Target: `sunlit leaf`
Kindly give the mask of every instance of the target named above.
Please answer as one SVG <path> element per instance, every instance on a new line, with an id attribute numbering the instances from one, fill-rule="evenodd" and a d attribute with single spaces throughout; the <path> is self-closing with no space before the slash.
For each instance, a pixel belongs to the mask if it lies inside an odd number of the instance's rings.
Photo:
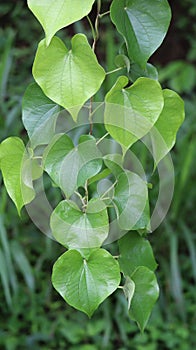
<path id="1" fill-rule="evenodd" d="M 93 96 L 99 89 L 105 77 L 104 69 L 100 66 L 95 55 L 90 46 L 85 35 L 81 34 L 76 34 L 72 39 L 71 43 L 72 47 L 70 50 L 66 47 L 60 38 L 54 37 L 48 47 L 46 45 L 46 41 L 42 40 L 39 44 L 33 67 L 33 75 L 36 81 L 40 86 L 47 97 L 69 111 L 76 122 L 79 111 L 85 102 Z"/>
<path id="2" fill-rule="evenodd" d="M 30 9 L 37 18 L 41 24 L 45 32 L 47 45 L 49 45 L 52 38 L 58 30 L 71 24 L 81 19 L 87 15 L 91 10 L 93 4 L 95 0 L 85 0 L 85 2 L 80 0 L 28 0 L 27 2 Z"/>
<path id="3" fill-rule="evenodd" d="M 108 93 L 105 99 L 106 102 L 104 119 L 107 130 L 114 139 L 119 142 L 125 152 L 134 142 L 135 142 L 146 134 L 150 130 L 157 120 L 162 110 L 164 101 L 162 90 L 159 83 L 157 81 L 147 78 L 139 78 L 131 87 L 125 88 L 128 83 L 128 77 L 122 76 L 118 78 L 116 83 Z"/>

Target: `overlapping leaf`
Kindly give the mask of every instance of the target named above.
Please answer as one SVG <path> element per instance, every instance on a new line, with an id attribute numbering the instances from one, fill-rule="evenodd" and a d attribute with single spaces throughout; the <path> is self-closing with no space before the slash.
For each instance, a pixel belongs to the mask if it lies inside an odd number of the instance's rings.
<path id="1" fill-rule="evenodd" d="M 139 0 L 141 1 L 133 0 L 113 0 L 111 7 L 111 18 L 120 34 L 123 36 L 126 43 L 129 56 L 133 61 L 141 66 L 141 68 L 145 68 L 146 63 L 149 58 L 161 44 L 167 32 L 171 18 L 171 11 L 167 0 Z"/>
<path id="2" fill-rule="evenodd" d="M 103 201 L 99 199 L 93 199 L 88 202 L 87 206 L 84 211 L 80 210 L 78 206 L 72 201 L 63 201 L 59 203 L 59 204 L 53 212 L 51 216 L 51 228 L 54 236 L 58 242 L 67 247 L 73 249 L 80 249 L 93 248 L 100 247 L 106 238 L 108 234 L 109 228 L 109 221 L 106 207 Z"/>
<path id="3" fill-rule="evenodd" d="M 85 35 L 81 34 L 76 34 L 71 40 L 72 47 L 70 51 L 58 37 L 54 37 L 48 47 L 46 45 L 46 41 L 42 40 L 38 47 L 33 67 L 33 75 L 36 81 L 40 86 L 47 97 L 69 111 L 76 122 L 78 113 L 84 103 L 98 91 L 105 77 L 104 69 L 99 65 L 98 61 L 89 44 Z"/>
<path id="4" fill-rule="evenodd" d="M 147 185 L 138 175 L 128 171 L 123 172 L 118 178 L 118 182 L 115 188 L 114 196 L 113 200 L 118 210 L 117 212 L 117 216 L 120 228 L 124 230 L 132 230 L 135 226 L 138 221 L 141 217 L 145 208 L 148 197 Z"/>
<path id="5" fill-rule="evenodd" d="M 184 103 L 178 94 L 171 90 L 167 89 L 163 90 L 164 102 L 164 107 L 160 115 L 153 128 L 150 132 L 151 139 L 152 141 L 153 155 L 156 166 L 160 160 L 171 150 L 174 145 L 176 140 L 176 136 L 177 132 L 184 120 L 184 114 L 185 116 L 184 107 Z"/>
<path id="6" fill-rule="evenodd" d="M 131 277 L 135 270 L 140 266 L 144 266 L 153 271 L 155 270 L 157 266 L 150 243 L 144 238 L 139 236 L 139 234 L 135 232 L 128 232 L 124 237 L 119 240 L 119 249 L 120 255 L 119 262 L 121 270 L 125 276 L 129 276 Z"/>
<path id="7" fill-rule="evenodd" d="M 45 32 L 46 36 L 46 42 L 48 46 L 52 38 L 58 30 L 71 24 L 81 19 L 87 15 L 91 10 L 93 4 L 95 0 L 85 0 L 85 2 L 80 0 L 28 0 L 28 5 L 30 9 L 37 18 L 41 24 Z"/>
<path id="8" fill-rule="evenodd" d="M 37 145 L 48 144 L 51 140 L 54 135 L 56 121 L 60 108 L 58 106 L 45 96 L 41 89 L 37 84 L 33 83 L 34 84 L 30 84 L 25 93 L 23 99 L 23 106 L 22 117 L 23 123 L 27 131 L 32 147 L 35 148 Z"/>
<path id="9" fill-rule="evenodd" d="M 92 137 L 87 135 L 80 137 L 78 146 L 74 147 L 72 140 L 66 135 L 61 134 L 56 137 L 48 147 L 45 152 L 44 159 L 44 167 L 46 171 L 50 176 L 55 183 L 62 189 L 68 198 L 72 195 L 77 188 L 84 185 L 87 180 L 98 173 L 101 169 L 102 165 L 101 154 L 96 145 L 96 140 Z"/>
<path id="10" fill-rule="evenodd" d="M 52 281 L 54 287 L 65 300 L 69 304 L 77 309 L 86 313 L 90 317 L 102 302 L 111 294 L 116 290 L 120 282 L 120 272 L 118 263 L 106 250 L 98 249 L 91 254 L 88 260 L 83 259 L 79 252 L 74 250 L 71 250 L 65 253 L 58 259 L 53 268 Z"/>
<path id="11" fill-rule="evenodd" d="M 150 130 L 157 120 L 162 110 L 164 102 L 162 90 L 159 83 L 157 81 L 147 78 L 139 78 L 131 87 L 125 88 L 128 83 L 128 78 L 124 76 L 121 76 L 113 87 L 106 96 L 105 116 L 104 117 L 106 128 L 112 137 L 118 142 L 119 142 L 125 151 L 135 142 L 146 134 Z"/>
<path id="12" fill-rule="evenodd" d="M 132 274 L 131 279 L 134 282 L 135 288 L 134 294 L 131 303 L 129 314 L 132 319 L 136 321 L 142 332 L 145 328 L 151 313 L 154 305 L 158 298 L 159 294 L 159 289 L 155 275 L 152 271 L 145 267 L 141 266 Z"/>
<path id="13" fill-rule="evenodd" d="M 1 169 L 5 186 L 9 195 L 15 204 L 17 208 L 19 215 L 22 207 L 26 204 L 32 201 L 35 195 L 32 182 L 33 180 L 32 168 L 33 166 L 35 171 L 35 164 L 33 165 L 32 161 L 28 159 L 28 156 L 24 145 L 21 139 L 17 137 L 10 137 L 3 141 L 0 145 L 0 169 Z M 34 172 L 34 178 L 41 176 L 36 171 L 36 175 Z"/>

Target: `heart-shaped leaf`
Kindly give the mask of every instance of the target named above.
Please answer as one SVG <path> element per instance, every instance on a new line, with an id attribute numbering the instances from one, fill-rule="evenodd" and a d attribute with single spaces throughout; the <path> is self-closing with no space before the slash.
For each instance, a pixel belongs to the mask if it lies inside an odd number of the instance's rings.
<path id="1" fill-rule="evenodd" d="M 88 202 L 87 207 L 80 210 L 79 208 L 74 202 L 70 201 L 63 201 L 59 203 L 59 204 L 53 212 L 51 216 L 51 228 L 54 236 L 58 242 L 67 247 L 73 249 L 95 248 L 100 247 L 106 238 L 108 234 L 109 230 L 109 221 L 106 207 L 103 201 L 99 199 L 93 199 Z"/>
<path id="2" fill-rule="evenodd" d="M 50 176 L 55 183 L 63 190 L 67 198 L 71 196 L 78 187 L 84 186 L 86 181 L 90 178 L 95 175 L 101 170 L 102 166 L 102 156 L 96 145 L 96 140 L 91 136 L 86 135 L 80 137 L 78 146 L 74 147 L 72 140 L 66 135 L 57 135 L 52 142 L 47 148 L 44 155 L 44 167 L 46 171 Z"/>
<path id="3" fill-rule="evenodd" d="M 133 297 L 131 303 L 129 314 L 132 319 L 136 321 L 141 331 L 144 331 L 145 328 L 155 303 L 158 298 L 159 294 L 159 289 L 155 275 L 152 271 L 145 267 L 141 266 L 132 274 L 131 278 L 135 285 L 135 289 Z"/>
<path id="4" fill-rule="evenodd" d="M 171 150 L 174 145 L 176 140 L 176 136 L 177 132 L 184 120 L 185 113 L 184 110 L 184 102 L 176 92 L 167 89 L 163 90 L 164 102 L 164 106 L 162 111 L 159 117 L 150 133 L 152 144 L 153 155 L 156 166 L 163 157 Z"/>
<path id="5" fill-rule="evenodd" d="M 113 0 L 111 7 L 111 18 L 119 33 L 123 36 L 126 43 L 129 56 L 133 61 L 141 66 L 141 68 L 145 68 L 146 63 L 151 55 L 152 55 L 161 44 L 167 32 L 171 18 L 171 11 L 167 0 L 158 0 L 160 1 L 152 0 L 142 0 L 138 1 L 134 0 Z"/>
<path id="6" fill-rule="evenodd" d="M 87 260 L 82 257 L 78 251 L 72 250 L 65 253 L 58 259 L 53 268 L 52 279 L 53 286 L 66 301 L 67 303 L 91 317 L 94 312 L 105 299 L 116 290 L 120 282 L 120 272 L 118 262 L 105 250 L 99 249 L 94 251 Z"/>
<path id="7" fill-rule="evenodd" d="M 0 166 L 2 173 L 5 186 L 9 195 L 15 204 L 17 208 L 19 215 L 22 207 L 26 204 L 32 201 L 35 195 L 33 188 L 32 181 L 32 161 L 29 162 L 28 156 L 24 145 L 21 139 L 14 137 L 10 137 L 3 141 L 0 145 Z"/>
<path id="8" fill-rule="evenodd" d="M 157 264 L 154 258 L 153 252 L 149 241 L 142 237 L 136 232 L 128 232 L 125 236 L 120 239 L 118 243 L 119 245 L 119 249 L 120 255 L 119 262 L 121 270 L 125 276 L 129 276 L 131 277 L 135 270 L 140 266 L 144 266 L 148 268 L 153 271 L 157 268 Z"/>
<path id="9" fill-rule="evenodd" d="M 147 185 L 138 175 L 133 173 L 129 171 L 126 171 L 118 177 L 118 181 L 116 186 L 113 200 L 116 206 L 117 210 L 117 216 L 119 225 L 121 229 L 126 230 L 133 230 L 136 224 L 141 217 L 143 212 L 145 208 L 148 197 Z"/>
<path id="10" fill-rule="evenodd" d="M 87 15 L 91 10 L 93 4 L 95 0 L 85 0 L 85 2 L 80 0 L 28 0 L 27 2 L 30 9 L 39 21 L 44 29 L 46 36 L 46 42 L 48 46 L 52 38 L 58 30 L 71 24 L 81 19 Z"/>
<path id="11" fill-rule="evenodd" d="M 23 100 L 23 104 L 22 117 L 23 123 L 27 131 L 29 138 L 31 142 L 31 147 L 35 148 L 38 145 L 48 144 L 51 140 L 54 135 L 55 128 L 56 122 L 60 108 L 53 102 L 44 95 L 41 89 L 37 84 L 34 83 L 29 85 L 24 95 Z"/>
<path id="12" fill-rule="evenodd" d="M 70 112 L 76 122 L 78 113 L 84 103 L 98 91 L 105 77 L 104 69 L 100 66 L 95 55 L 90 46 L 85 35 L 81 34 L 76 34 L 72 39 L 72 47 L 70 51 L 58 37 L 54 37 L 48 47 L 46 45 L 46 41 L 42 40 L 38 47 L 33 67 L 33 75 L 36 81 L 43 91 L 50 99 L 66 109 Z"/>
<path id="13" fill-rule="evenodd" d="M 116 83 L 106 96 L 105 113 L 104 119 L 107 130 L 114 139 L 121 144 L 125 152 L 131 145 L 146 134 L 150 130 L 157 120 L 162 110 L 164 102 L 162 90 L 160 85 L 157 81 L 147 78 L 139 78 L 130 88 L 124 88 L 128 83 L 128 77 L 122 76 L 118 78 Z"/>

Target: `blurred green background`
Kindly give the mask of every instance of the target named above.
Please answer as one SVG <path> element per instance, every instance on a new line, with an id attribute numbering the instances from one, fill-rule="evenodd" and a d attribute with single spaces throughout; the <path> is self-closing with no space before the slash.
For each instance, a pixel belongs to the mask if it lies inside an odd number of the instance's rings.
<path id="1" fill-rule="evenodd" d="M 174 89 L 185 99 L 186 119 L 178 135 L 177 143 L 172 153 L 175 169 L 176 181 L 174 197 L 169 213 L 163 224 L 149 237 L 159 265 L 157 274 L 161 291 L 160 297 L 144 334 L 140 334 L 135 324 L 128 319 L 124 298 L 120 292 L 104 302 L 91 320 L 81 313 L 69 307 L 53 289 L 50 280 L 52 266 L 55 260 L 63 251 L 60 245 L 49 239 L 37 230 L 24 210 L 20 219 L 13 204 L 8 197 L 0 179 L 0 349 L 5 350 L 41 349 L 98 350 L 104 349 L 135 350 L 187 350 L 196 348 L 196 224 L 195 216 L 196 200 L 196 165 L 195 161 L 196 137 L 196 0 L 170 1 L 173 13 L 172 25 L 163 44 L 149 61 L 158 67 L 160 80 L 163 86 Z M 7 0 L 0 3 L 0 142 L 8 136 L 17 135 L 26 140 L 26 135 L 21 122 L 21 104 L 22 96 L 28 84 L 32 81 L 31 68 L 38 41 L 44 36 L 40 26 L 28 9 L 25 0 Z M 121 38 L 117 34 L 112 24 L 104 17 L 101 23 L 100 40 L 97 45 L 97 52 L 100 61 L 108 71 L 115 69 L 114 58 L 118 53 Z M 66 41 L 75 31 L 86 31 L 91 41 L 91 37 L 87 19 L 64 30 L 59 34 Z M 108 90 L 116 79 L 118 73 L 110 76 L 101 94 Z M 104 0 L 103 4 L 104 10 L 108 9 L 110 1 Z"/>

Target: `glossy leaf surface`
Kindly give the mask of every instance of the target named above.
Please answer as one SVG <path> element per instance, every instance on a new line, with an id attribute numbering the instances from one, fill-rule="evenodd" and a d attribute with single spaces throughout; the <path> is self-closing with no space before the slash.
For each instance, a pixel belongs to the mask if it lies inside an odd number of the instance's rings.
<path id="1" fill-rule="evenodd" d="M 153 128 L 150 132 L 152 142 L 154 161 L 156 166 L 160 160 L 171 150 L 174 145 L 176 140 L 176 136 L 177 132 L 184 120 L 185 113 L 184 110 L 184 103 L 180 96 L 175 92 L 167 89 L 163 90 L 164 102 L 164 107 L 158 119 Z"/>
<path id="2" fill-rule="evenodd" d="M 133 297 L 131 302 L 131 306 L 129 312 L 130 317 L 136 321 L 141 331 L 143 331 L 145 328 L 151 313 L 154 305 L 158 298 L 159 294 L 159 289 L 155 275 L 152 271 L 145 267 L 141 266 L 134 272 L 131 278 L 135 285 L 135 289 Z"/>
<path id="3" fill-rule="evenodd" d="M 120 282 L 120 272 L 118 263 L 106 250 L 98 249 L 91 254 L 88 260 L 83 259 L 79 252 L 72 250 L 65 253 L 58 259 L 53 268 L 52 281 L 54 287 L 65 300 L 69 304 L 77 309 L 86 313 L 90 317 L 102 302 L 111 294 L 116 290 Z"/>
<path id="4" fill-rule="evenodd" d="M 128 232 L 125 236 L 120 239 L 118 243 L 119 245 L 119 249 L 120 255 L 119 262 L 121 270 L 125 276 L 132 276 L 135 270 L 140 266 L 144 266 L 153 271 L 157 268 L 157 264 L 154 258 L 153 252 L 149 241 L 142 237 L 136 232 Z"/>
<path id="5" fill-rule="evenodd" d="M 44 157 L 45 158 L 44 165 L 45 169 L 52 179 L 64 192 L 68 198 L 72 195 L 77 188 L 85 185 L 86 180 L 97 174 L 101 169 L 102 165 L 101 154 L 96 145 L 96 140 L 92 137 L 80 137 L 78 146 L 74 147 L 72 140 L 66 135 L 61 135 L 56 137 L 52 143 L 47 147 Z"/>
<path id="6" fill-rule="evenodd" d="M 118 220 L 120 228 L 125 230 L 129 230 L 134 229 L 135 225 L 141 217 L 143 212 L 144 211 L 148 196 L 147 188 L 146 184 L 138 175 L 128 171 L 126 171 L 119 176 L 117 184 L 115 188 L 114 196 L 113 200 L 118 210 L 117 215 Z"/>
<path id="7" fill-rule="evenodd" d="M 99 199 L 93 199 L 88 202 L 87 206 L 84 211 L 80 210 L 78 206 L 72 201 L 61 201 L 53 212 L 51 216 L 51 228 L 54 236 L 58 242 L 67 247 L 72 249 L 89 248 L 93 248 L 100 247 L 106 238 L 108 234 L 109 230 L 109 221 L 106 207 L 103 201 Z"/>
<path id="8" fill-rule="evenodd" d="M 29 137 L 32 147 L 34 148 L 38 145 L 48 144 L 51 140 L 54 135 L 55 127 L 57 118 L 60 108 L 53 102 L 45 96 L 41 89 L 37 84 L 34 83 L 29 85 L 24 95 L 23 100 L 22 120 Z"/>
<path id="9" fill-rule="evenodd" d="M 171 11 L 167 0 L 139 0 L 141 1 L 133 0 L 113 0 L 111 7 L 111 18 L 117 29 L 124 39 L 126 43 L 129 56 L 133 61 L 141 66 L 141 68 L 144 68 L 149 58 L 161 44 L 167 32 L 171 18 Z"/>

